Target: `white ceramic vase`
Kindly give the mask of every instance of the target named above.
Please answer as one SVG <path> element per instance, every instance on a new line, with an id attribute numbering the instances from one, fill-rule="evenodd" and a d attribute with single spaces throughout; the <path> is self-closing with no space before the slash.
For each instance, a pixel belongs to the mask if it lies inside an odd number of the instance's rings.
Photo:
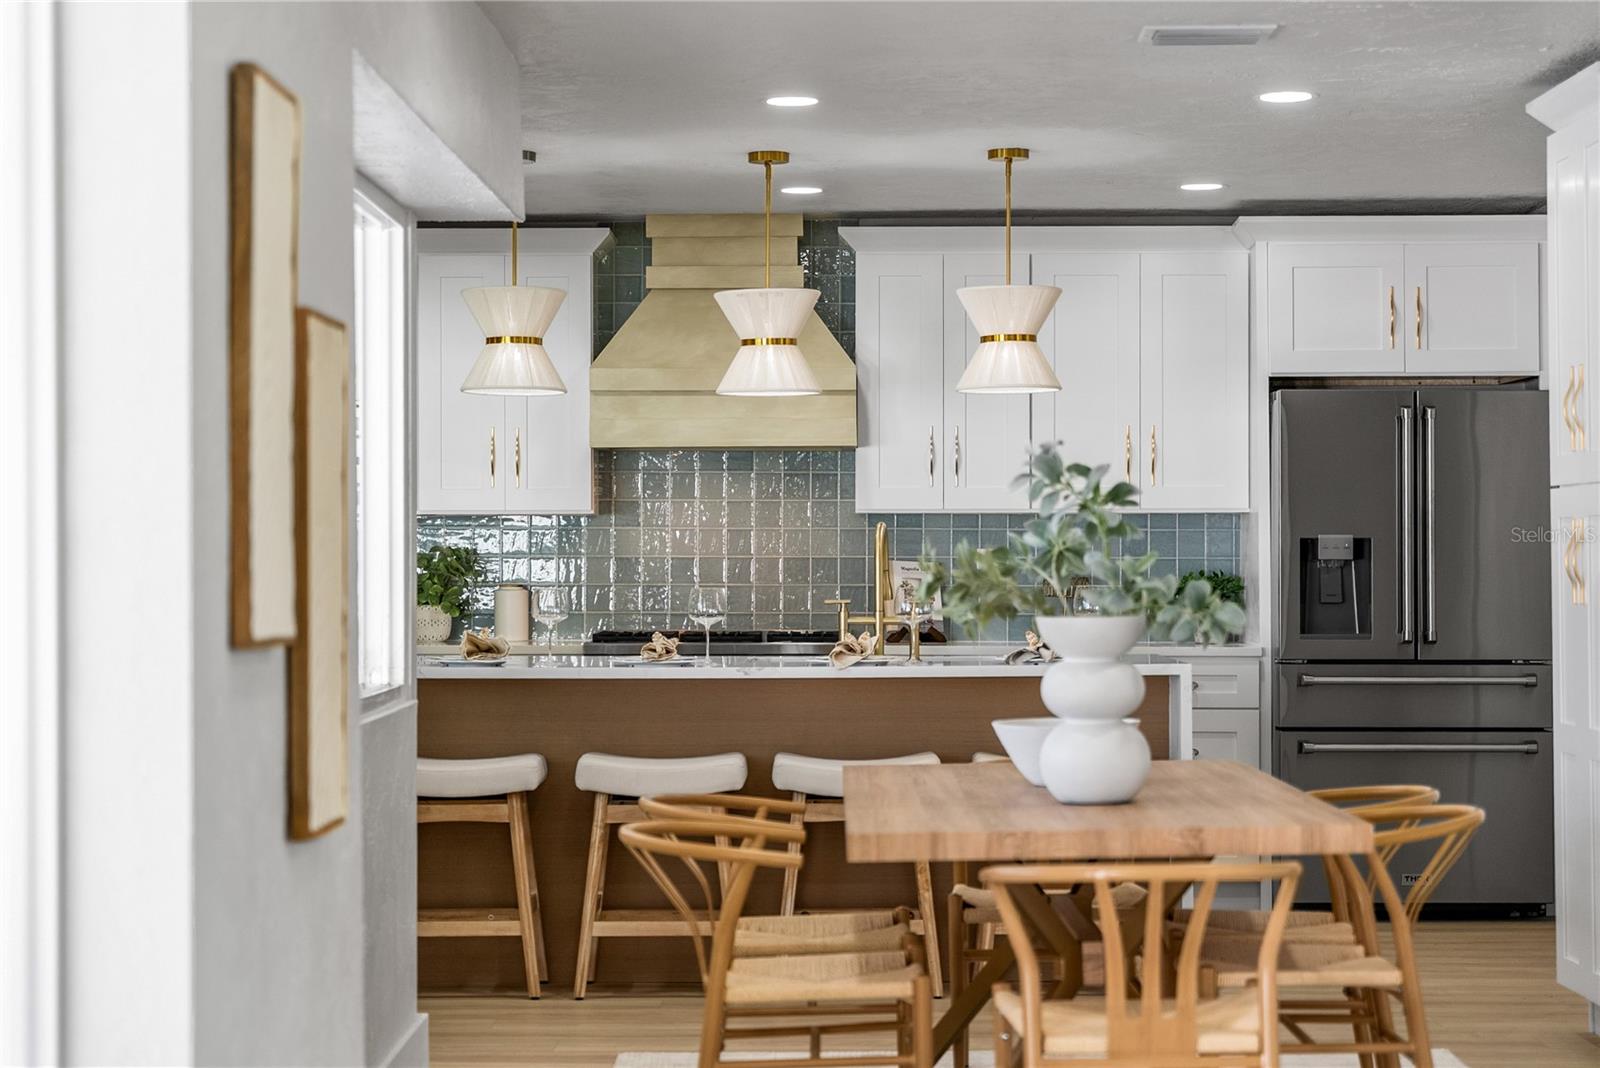
<path id="1" fill-rule="evenodd" d="M 452 618 L 438 605 L 416 605 L 414 618 L 415 642 L 419 644 L 434 644 L 447 642 L 452 628 Z"/>
<path id="2" fill-rule="evenodd" d="M 1060 722 L 1043 742 L 1039 766 L 1043 784 L 1056 800 L 1069 804 L 1113 804 L 1131 801 L 1148 776 L 1151 758 L 1149 747 L 1132 716 L 1144 698 L 1145 684 L 1135 666 L 1120 660 L 1146 632 L 1143 616 L 1065 616 L 1035 618 L 1040 637 L 1060 657 L 1047 670 L 1040 685 L 1043 704 Z"/>

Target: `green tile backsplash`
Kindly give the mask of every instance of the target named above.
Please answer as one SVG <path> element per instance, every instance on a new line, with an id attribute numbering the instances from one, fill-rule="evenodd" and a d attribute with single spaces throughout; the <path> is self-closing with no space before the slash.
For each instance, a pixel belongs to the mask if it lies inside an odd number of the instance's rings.
<path id="1" fill-rule="evenodd" d="M 889 523 L 893 555 L 913 559 L 927 546 L 945 560 L 962 540 L 978 545 L 1000 544 L 1028 515 L 956 514 L 862 514 L 855 512 L 854 453 L 850 450 L 601 450 L 595 454 L 598 508 L 593 516 L 421 516 L 417 525 L 420 548 L 442 543 L 475 546 L 486 560 L 488 584 L 473 594 L 471 624 L 492 624 L 493 585 L 505 580 L 568 587 L 573 613 L 557 630 L 561 638 L 580 638 L 595 630 L 684 626 L 692 589 L 698 583 L 728 587 L 728 628 L 830 628 L 837 618 L 823 600 L 843 596 L 866 609 L 872 570 L 871 530 L 879 520 Z M 1142 532 L 1118 548 L 1127 554 L 1155 550 L 1160 574 L 1207 568 L 1238 573 L 1240 519 L 1235 515 L 1149 514 L 1131 517 Z M 799 252 L 808 285 L 823 293 L 816 309 L 847 353 L 854 354 L 854 253 L 837 236 L 841 220 L 807 220 Z M 613 223 L 614 246 L 595 254 L 595 353 L 600 351 L 643 297 L 643 272 L 650 259 L 642 219 Z M 1020 640 L 1027 622 L 1018 620 L 977 635 L 950 636 Z"/>

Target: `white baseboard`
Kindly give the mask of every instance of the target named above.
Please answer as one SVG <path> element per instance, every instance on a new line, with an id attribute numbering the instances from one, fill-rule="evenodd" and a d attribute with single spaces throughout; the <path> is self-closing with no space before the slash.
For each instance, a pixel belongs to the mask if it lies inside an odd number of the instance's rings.
<path id="1" fill-rule="evenodd" d="M 429 1062 L 428 1015 L 419 1013 L 410 1026 L 394 1045 L 384 1059 L 377 1063 L 376 1068 L 427 1068 Z"/>

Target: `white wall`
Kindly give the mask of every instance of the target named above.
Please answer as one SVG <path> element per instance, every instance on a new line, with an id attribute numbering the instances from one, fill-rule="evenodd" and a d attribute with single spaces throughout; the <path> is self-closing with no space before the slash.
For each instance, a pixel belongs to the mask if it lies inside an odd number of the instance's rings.
<path id="1" fill-rule="evenodd" d="M 351 815 L 346 825 L 310 843 L 287 840 L 286 665 L 283 650 L 235 651 L 228 644 L 228 69 L 239 61 L 255 61 L 301 97 L 303 121 L 299 302 L 348 323 L 352 312 L 352 60 L 357 52 L 494 196 L 489 218 L 522 213 L 516 64 L 476 4 L 61 4 L 62 377 L 64 595 L 75 627 L 96 640 L 93 667 L 69 665 L 63 688 L 65 811 L 64 1059 L 82 1064 L 308 1064 L 417 1063 L 426 1056 L 414 1000 L 414 828 L 410 815 L 415 707 L 383 717 L 370 751 L 358 721 L 351 724 Z"/>

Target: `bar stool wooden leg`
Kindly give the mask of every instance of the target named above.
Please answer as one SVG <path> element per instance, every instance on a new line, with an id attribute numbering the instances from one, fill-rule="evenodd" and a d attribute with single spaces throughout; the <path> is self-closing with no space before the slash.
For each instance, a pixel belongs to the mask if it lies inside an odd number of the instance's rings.
<path id="1" fill-rule="evenodd" d="M 785 868 L 780 911 L 781 915 L 789 916 L 794 915 L 796 907 L 799 872 L 799 867 Z M 800 827 L 805 821 L 804 813 L 793 813 L 790 817 L 791 826 Z M 807 795 L 802 792 L 793 792 L 791 796 L 794 802 L 804 804 L 807 800 Z M 788 851 L 797 854 L 801 852 L 801 842 L 791 842 L 788 847 Z"/>
<path id="2" fill-rule="evenodd" d="M 943 997 L 942 958 L 940 952 L 938 932 L 930 865 L 926 862 L 918 862 L 914 864 L 918 899 L 918 908 L 923 928 L 923 936 L 927 959 L 927 969 L 934 997 Z"/>
<path id="3" fill-rule="evenodd" d="M 597 957 L 598 941 L 592 933 L 602 903 L 609 837 L 607 818 L 609 795 L 597 793 L 594 798 L 594 809 L 577 955 L 574 977 L 574 999 L 584 999 L 588 983 L 592 980 Z"/>
<path id="4" fill-rule="evenodd" d="M 514 874 L 517 894 L 517 906 L 528 995 L 532 999 L 540 998 L 540 980 L 544 977 L 542 922 L 530 833 L 529 793 L 519 792 L 507 796 L 507 806 Z"/>

